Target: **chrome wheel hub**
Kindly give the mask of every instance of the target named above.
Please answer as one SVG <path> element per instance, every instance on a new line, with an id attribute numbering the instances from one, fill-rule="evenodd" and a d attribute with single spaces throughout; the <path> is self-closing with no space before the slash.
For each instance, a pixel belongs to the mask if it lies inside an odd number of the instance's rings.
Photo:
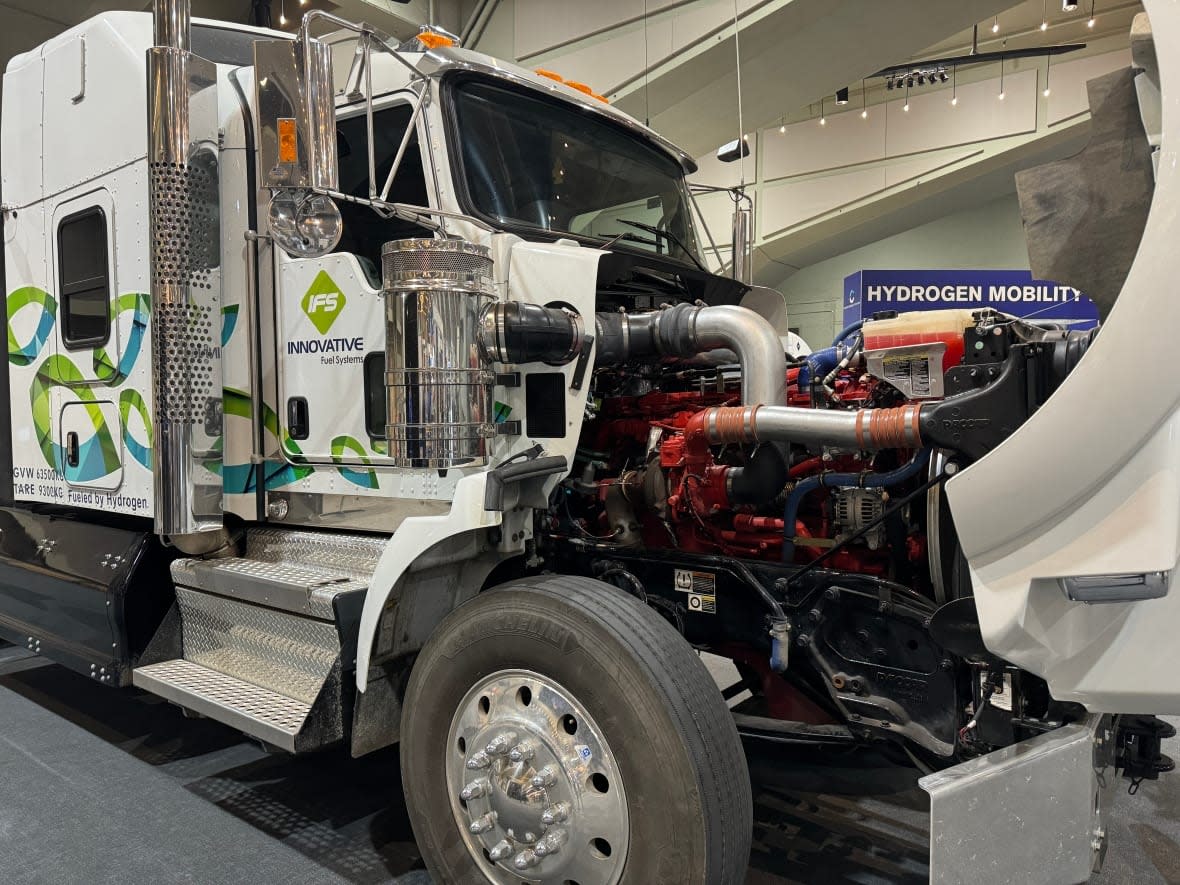
<path id="1" fill-rule="evenodd" d="M 454 815 L 475 864 L 497 885 L 536 881 L 588 885 L 614 885 L 621 877 L 628 849 L 629 823 L 626 799 L 616 761 L 596 723 L 569 692 L 555 682 L 531 671 L 507 670 L 489 675 L 464 696 L 449 729 L 446 777 Z"/>

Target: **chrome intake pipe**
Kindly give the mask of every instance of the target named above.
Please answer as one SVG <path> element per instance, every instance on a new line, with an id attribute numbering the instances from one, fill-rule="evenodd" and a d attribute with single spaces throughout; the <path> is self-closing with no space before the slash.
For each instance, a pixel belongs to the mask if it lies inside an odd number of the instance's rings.
<path id="1" fill-rule="evenodd" d="M 917 448 L 925 443 L 921 426 L 922 404 L 912 404 L 893 408 L 841 411 L 779 406 L 714 407 L 706 410 L 702 419 L 704 436 L 710 444 L 777 442 L 797 443 L 813 447 L 833 446 L 866 451 L 901 448 Z"/>
<path id="2" fill-rule="evenodd" d="M 737 356 L 742 372 L 742 401 L 746 405 L 785 405 L 786 359 L 780 336 L 769 322 L 753 311 L 737 306 L 698 306 L 682 304 L 663 310 L 640 314 L 600 313 L 596 315 L 596 332 L 599 364 L 615 364 L 646 356 L 666 356 L 689 357 L 722 348 L 732 350 Z"/>

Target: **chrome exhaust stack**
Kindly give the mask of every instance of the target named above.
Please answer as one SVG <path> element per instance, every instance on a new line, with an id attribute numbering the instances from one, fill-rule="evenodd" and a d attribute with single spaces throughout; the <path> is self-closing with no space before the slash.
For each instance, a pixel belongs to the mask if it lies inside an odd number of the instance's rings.
<path id="1" fill-rule="evenodd" d="M 224 546 L 226 537 L 222 521 L 220 478 L 204 463 L 217 457 L 205 428 L 219 421 L 222 377 L 216 329 L 220 319 L 220 246 L 216 66 L 190 52 L 190 10 L 188 0 L 154 0 L 155 46 L 148 50 L 149 207 L 150 211 L 153 392 L 153 460 L 155 531 L 184 553 L 201 554 Z"/>

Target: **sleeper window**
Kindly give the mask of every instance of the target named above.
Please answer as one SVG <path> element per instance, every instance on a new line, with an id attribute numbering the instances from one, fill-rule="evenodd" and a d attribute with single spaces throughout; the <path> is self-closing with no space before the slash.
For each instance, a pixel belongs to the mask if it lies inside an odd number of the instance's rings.
<path id="1" fill-rule="evenodd" d="M 110 283 L 106 216 L 100 208 L 94 207 L 69 216 L 60 222 L 58 230 L 58 250 L 60 295 L 63 320 L 62 339 L 67 348 L 97 347 L 108 342 L 110 330 L 109 304 L 110 300 Z"/>

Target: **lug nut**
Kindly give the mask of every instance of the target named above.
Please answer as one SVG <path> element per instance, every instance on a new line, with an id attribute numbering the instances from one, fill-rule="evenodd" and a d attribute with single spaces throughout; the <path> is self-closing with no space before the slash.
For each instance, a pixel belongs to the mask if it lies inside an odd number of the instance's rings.
<path id="1" fill-rule="evenodd" d="M 543 857 L 557 853 L 565 842 L 567 837 L 565 831 L 560 829 L 555 829 L 546 834 L 537 844 L 534 849 L 535 854 L 539 857 Z"/>
<path id="2" fill-rule="evenodd" d="M 489 812 L 472 822 L 469 827 L 469 830 L 472 834 L 479 835 L 489 831 L 495 826 L 497 816 L 495 812 Z"/>
<path id="3" fill-rule="evenodd" d="M 486 747 L 486 753 L 491 756 L 501 756 L 507 754 L 516 741 L 516 733 L 509 731 L 500 734 L 491 740 Z"/>
<path id="4" fill-rule="evenodd" d="M 505 859 L 512 854 L 513 849 L 511 844 L 506 840 L 502 840 L 493 847 L 489 852 L 489 856 L 494 863 Z"/>
<path id="5" fill-rule="evenodd" d="M 476 752 L 466 761 L 466 768 L 476 770 L 486 768 L 491 764 L 492 759 L 485 751 L 481 750 Z"/>
<path id="6" fill-rule="evenodd" d="M 546 826 L 552 826 L 556 824 L 565 822 L 568 818 L 571 805 L 567 802 L 559 802 L 547 808 L 543 813 L 541 817 L 542 823 Z"/>
<path id="7" fill-rule="evenodd" d="M 519 870 L 526 870 L 540 863 L 540 859 L 532 849 L 526 849 L 517 854 L 513 861 L 513 866 Z"/>
<path id="8" fill-rule="evenodd" d="M 510 761 L 516 763 L 529 761 L 535 756 L 535 748 L 532 742 L 528 741 L 522 741 L 511 749 L 508 755 Z"/>
<path id="9" fill-rule="evenodd" d="M 557 773 L 553 765 L 547 765 L 535 774 L 531 780 L 532 787 L 545 789 L 553 786 L 557 781 Z"/>
<path id="10" fill-rule="evenodd" d="M 485 778 L 481 778 L 473 781 L 466 785 L 460 792 L 460 799 L 467 801 L 484 796 L 490 791 L 490 782 Z"/>

